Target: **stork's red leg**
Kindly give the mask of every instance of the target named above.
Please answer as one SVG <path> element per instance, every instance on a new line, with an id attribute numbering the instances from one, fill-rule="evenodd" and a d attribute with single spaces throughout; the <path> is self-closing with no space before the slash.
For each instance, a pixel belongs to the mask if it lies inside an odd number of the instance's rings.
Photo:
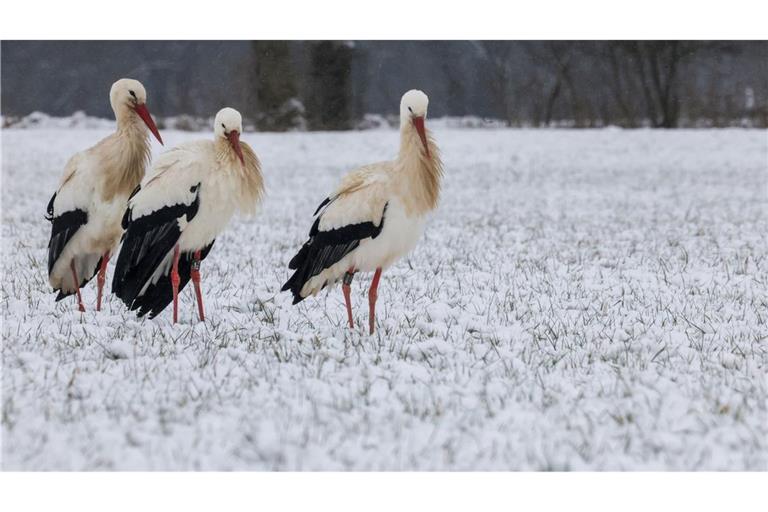
<path id="1" fill-rule="evenodd" d="M 74 260 L 71 260 L 70 265 L 71 270 L 76 291 L 76 296 L 78 303 L 78 308 L 80 312 L 85 312 L 85 308 L 82 299 L 80 289 L 80 283 L 75 266 Z"/>
<path id="2" fill-rule="evenodd" d="M 194 253 L 194 259 L 191 271 L 191 278 L 194 284 L 198 308 L 199 317 L 201 321 L 205 321 L 202 293 L 200 283 L 200 274 L 199 270 L 200 266 L 201 251 L 199 250 Z"/>
<path id="3" fill-rule="evenodd" d="M 96 310 L 99 311 L 101 310 L 102 297 L 103 288 L 106 280 L 106 273 L 109 260 L 110 256 L 110 251 L 106 251 L 103 256 L 97 278 L 98 291 L 97 294 L 97 301 Z"/>
<path id="4" fill-rule="evenodd" d="M 350 268 L 345 274 L 343 279 L 342 290 L 344 295 L 348 317 L 348 323 L 350 328 L 354 328 L 354 324 L 352 311 L 351 300 L 351 283 L 354 276 L 354 268 Z"/>
<path id="5" fill-rule="evenodd" d="M 180 281 L 178 270 L 178 265 L 180 253 L 179 245 L 177 243 L 174 248 L 172 267 L 170 277 L 172 286 L 173 300 L 173 319 L 174 325 L 178 320 L 178 289 Z"/>
<path id="6" fill-rule="evenodd" d="M 377 296 L 377 291 L 382 271 L 382 268 L 377 268 L 374 275 L 369 291 L 369 322 L 370 334 L 373 334 L 375 330 L 375 311 Z"/>

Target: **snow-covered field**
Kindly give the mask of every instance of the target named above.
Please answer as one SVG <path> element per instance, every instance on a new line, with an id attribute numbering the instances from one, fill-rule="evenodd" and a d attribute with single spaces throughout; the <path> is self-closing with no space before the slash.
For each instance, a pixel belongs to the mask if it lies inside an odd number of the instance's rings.
<path id="1" fill-rule="evenodd" d="M 357 330 L 347 330 L 340 289 L 292 308 L 289 295 L 277 293 L 288 274 L 286 264 L 307 233 L 312 212 L 343 173 L 360 164 L 394 156 L 397 132 L 246 134 L 263 161 L 269 196 L 257 218 L 235 221 L 202 266 L 209 321 L 198 324 L 191 286 L 182 292 L 181 325 L 171 326 L 168 310 L 156 320 L 138 320 L 110 296 L 102 313 L 77 313 L 72 299 L 55 305 L 45 273 L 49 225 L 42 216 L 68 156 L 98 140 L 106 130 L 52 130 L 5 130 L 2 134 L 2 314 L 3 318 L 2 461 L 3 469 L 394 470 L 768 469 L 767 357 L 768 351 L 768 141 L 765 131 L 599 131 L 437 130 L 447 170 L 441 204 L 416 251 L 384 274 L 379 293 L 379 332 L 366 336 L 368 276 L 355 278 L 353 293 Z M 167 147 L 205 134 L 164 131 Z M 95 304 L 95 282 L 84 291 L 87 306 Z"/>

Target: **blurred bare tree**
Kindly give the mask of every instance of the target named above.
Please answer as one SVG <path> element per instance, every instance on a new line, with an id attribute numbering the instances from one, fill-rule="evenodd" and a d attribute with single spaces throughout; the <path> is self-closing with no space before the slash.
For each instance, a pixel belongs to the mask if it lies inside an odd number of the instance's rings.
<path id="1" fill-rule="evenodd" d="M 353 41 L 2 41 L 1 48 L 2 113 L 5 117 L 24 115 L 36 110 L 55 115 L 68 115 L 77 110 L 104 117 L 112 116 L 105 92 L 116 78 L 129 75 L 145 82 L 154 112 L 161 116 L 184 114 L 210 117 L 224 104 L 235 106 L 261 130 L 281 130 L 308 127 L 314 129 L 348 129 L 367 113 L 396 116 L 400 96 L 408 89 L 419 88 L 431 95 L 430 116 L 474 116 L 502 120 L 509 126 L 595 127 L 613 125 L 626 127 L 731 126 L 768 126 L 768 41 Z"/>
<path id="2" fill-rule="evenodd" d="M 252 45 L 253 93 L 253 101 L 257 114 L 256 123 L 260 129 L 279 131 L 295 128 L 300 125 L 303 114 L 303 106 L 297 98 L 297 91 L 295 67 L 291 54 L 290 43 L 286 41 L 254 41 Z"/>
<path id="3" fill-rule="evenodd" d="M 654 127 L 672 128 L 677 127 L 680 113 L 680 103 L 679 92 L 681 80 L 680 74 L 682 65 L 696 52 L 698 46 L 696 42 L 689 43 L 678 41 L 629 41 L 617 43 L 636 68 L 636 80 L 640 83 L 645 101 L 647 118 Z"/>
<path id="4" fill-rule="evenodd" d="M 339 130 L 351 128 L 352 91 L 350 79 L 354 48 L 350 43 L 333 41 L 320 41 L 313 44 L 310 53 L 311 57 L 310 86 L 311 95 L 308 99 L 308 116 L 309 125 L 312 129 L 325 130 Z"/>
<path id="5" fill-rule="evenodd" d="M 492 97 L 497 106 L 502 119 L 511 127 L 515 119 L 517 91 L 515 87 L 517 81 L 515 75 L 515 66 L 517 53 L 514 43 L 507 41 L 484 41 L 479 44 L 489 68 L 488 87 Z"/>

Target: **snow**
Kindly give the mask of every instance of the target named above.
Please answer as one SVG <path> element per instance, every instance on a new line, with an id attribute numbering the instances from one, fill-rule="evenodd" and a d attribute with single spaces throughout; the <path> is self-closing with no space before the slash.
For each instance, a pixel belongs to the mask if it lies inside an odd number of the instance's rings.
<path id="1" fill-rule="evenodd" d="M 105 119 L 86 115 L 84 111 L 78 111 L 67 117 L 56 117 L 37 111 L 20 118 L 5 118 L 2 127 L 11 126 L 16 129 L 53 129 L 58 128 L 65 129 L 69 128 L 88 129 L 111 129 L 114 125 L 114 120 Z"/>
<path id="2" fill-rule="evenodd" d="M 766 354 L 767 132 L 735 129 L 706 131 L 602 130 L 469 130 L 441 127 L 434 133 L 443 151 L 446 173 L 441 204 L 414 253 L 384 273 L 379 291 L 378 334 L 366 335 L 368 275 L 356 278 L 352 289 L 357 329 L 349 331 L 339 288 L 292 308 L 289 295 L 277 291 L 288 275 L 287 262 L 306 237 L 312 212 L 345 171 L 395 154 L 398 135 L 394 130 L 336 133 L 245 134 L 263 161 L 269 196 L 255 219 L 236 219 L 201 267 L 208 322 L 198 323 L 191 286 L 182 293 L 179 325 L 171 325 L 169 312 L 154 320 L 138 320 L 110 295 L 101 314 L 94 313 L 95 282 L 83 292 L 89 311 L 80 315 L 70 299 L 56 304 L 45 275 L 49 226 L 42 216 L 68 156 L 107 135 L 109 128 L 2 130 L 3 296 L 2 468 L 9 470 L 149 469 L 350 470 L 553 470 L 767 469 Z M 165 130 L 166 147 L 204 135 Z"/>
<path id="3" fill-rule="evenodd" d="M 4 117 L 0 119 L 0 126 L 5 128 L 28 129 L 82 128 L 95 129 L 110 129 L 114 124 L 114 120 L 89 116 L 80 110 L 69 116 L 57 117 L 40 112 L 33 112 L 23 117 Z M 208 131 L 213 124 L 213 117 L 185 115 L 160 117 L 153 116 L 159 128 L 163 130 L 196 131 Z M 430 120 L 430 125 L 433 129 L 460 128 L 501 128 L 505 126 L 504 121 L 474 116 L 447 116 Z M 354 124 L 356 130 L 385 130 L 399 128 L 399 117 L 395 115 L 386 115 L 370 113 L 364 115 L 362 119 Z M 291 115 L 295 116 L 295 130 L 306 131 L 306 122 L 304 121 L 305 107 L 297 98 L 291 98 L 281 107 L 279 115 L 284 117 Z M 246 118 L 245 123 L 245 131 L 255 131 L 255 126 Z"/>

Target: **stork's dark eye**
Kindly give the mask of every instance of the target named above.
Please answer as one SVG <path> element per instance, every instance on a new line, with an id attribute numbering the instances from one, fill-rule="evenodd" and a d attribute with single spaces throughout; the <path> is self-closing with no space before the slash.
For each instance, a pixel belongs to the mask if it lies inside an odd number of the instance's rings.
<path id="1" fill-rule="evenodd" d="M 408 109 L 412 114 L 413 112 L 411 107 L 408 107 Z"/>
<path id="2" fill-rule="evenodd" d="M 222 126 L 225 130 L 226 128 L 226 127 L 224 123 L 222 123 Z"/>
<path id="3" fill-rule="evenodd" d="M 134 97 L 135 99 L 136 97 L 136 95 L 134 91 L 133 90 L 129 90 L 130 95 Z"/>

